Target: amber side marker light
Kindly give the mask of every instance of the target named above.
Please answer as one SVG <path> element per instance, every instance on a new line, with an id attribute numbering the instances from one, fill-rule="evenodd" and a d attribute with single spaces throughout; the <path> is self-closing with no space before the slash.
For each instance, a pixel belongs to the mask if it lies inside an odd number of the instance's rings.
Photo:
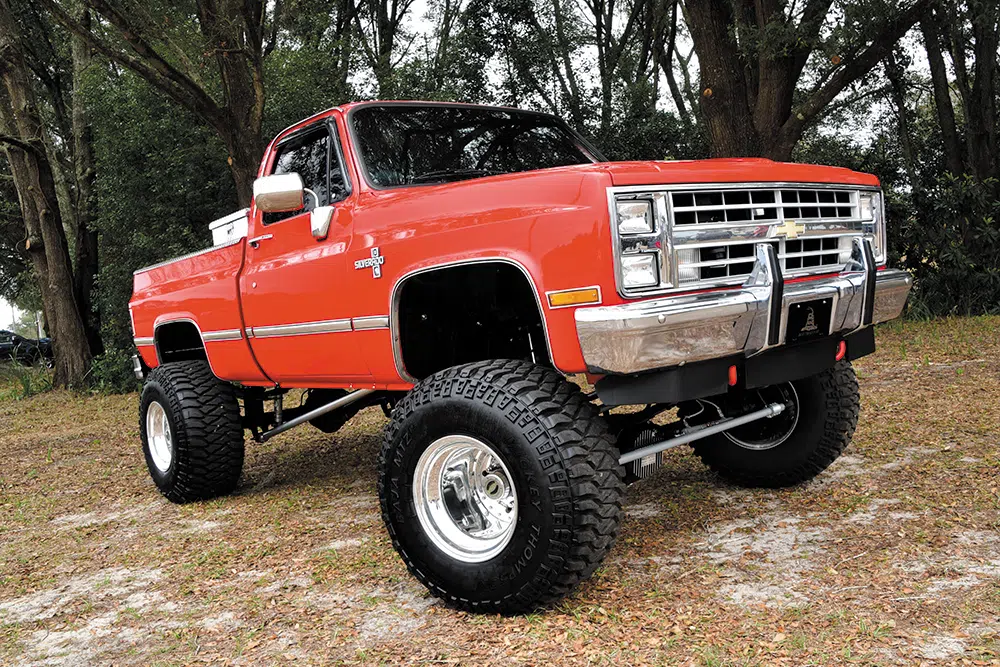
<path id="1" fill-rule="evenodd" d="M 835 357 L 835 361 L 840 361 L 844 359 L 846 355 L 846 341 L 841 340 L 837 346 Z"/>
<path id="2" fill-rule="evenodd" d="M 589 287 L 587 288 L 573 289 L 547 293 L 547 297 L 550 307 L 555 308 L 579 305 L 596 304 L 601 302 L 600 291 L 598 287 Z"/>

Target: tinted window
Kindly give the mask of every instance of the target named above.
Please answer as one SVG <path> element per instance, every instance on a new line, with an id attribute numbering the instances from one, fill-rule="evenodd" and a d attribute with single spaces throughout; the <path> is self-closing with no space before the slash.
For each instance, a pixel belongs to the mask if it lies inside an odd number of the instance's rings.
<path id="1" fill-rule="evenodd" d="M 348 190 L 336 147 L 331 145 L 330 135 L 325 126 L 320 130 L 303 135 L 280 145 L 273 169 L 272 174 L 298 173 L 302 179 L 305 187 L 316 193 L 316 200 L 307 194 L 305 199 L 306 211 L 341 200 L 347 196 Z M 268 213 L 263 217 L 266 225 L 302 212 Z"/>
<path id="2" fill-rule="evenodd" d="M 377 188 L 443 182 L 496 174 L 508 173 L 593 162 L 571 132 L 558 120 L 549 116 L 495 109 L 428 106 L 389 105 L 362 107 L 353 112 L 351 118 L 357 142 L 369 181 Z"/>

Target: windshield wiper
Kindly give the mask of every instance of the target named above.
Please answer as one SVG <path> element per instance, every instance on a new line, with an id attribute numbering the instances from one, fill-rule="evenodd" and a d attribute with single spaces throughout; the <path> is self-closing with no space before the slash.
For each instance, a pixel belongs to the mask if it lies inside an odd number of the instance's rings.
<path id="1" fill-rule="evenodd" d="M 438 181 L 448 181 L 482 177 L 485 176 L 496 175 L 497 172 L 481 169 L 442 169 L 426 172 L 412 178 L 410 183 L 426 183 Z"/>

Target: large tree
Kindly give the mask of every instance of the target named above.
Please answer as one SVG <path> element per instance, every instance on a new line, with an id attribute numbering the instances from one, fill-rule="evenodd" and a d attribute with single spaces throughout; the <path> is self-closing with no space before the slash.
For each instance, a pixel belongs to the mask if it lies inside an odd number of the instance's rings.
<path id="1" fill-rule="evenodd" d="M 0 0 L 0 79 L 3 85 L 0 95 L 0 129 L 19 202 L 25 231 L 23 247 L 30 259 L 42 298 L 47 328 L 54 342 L 54 387 L 83 386 L 91 357 L 82 314 L 75 296 L 73 270 L 57 194 L 56 178 L 47 147 L 46 131 L 25 53 L 20 27 L 10 0 Z"/>
<path id="2" fill-rule="evenodd" d="M 931 0 L 909 0 L 902 8 L 881 2 L 847 3 L 835 7 L 833 0 L 810 0 L 800 3 L 771 0 L 684 0 L 685 16 L 698 58 L 701 85 L 700 110 L 714 153 L 720 156 L 765 156 L 787 161 L 806 128 L 817 121 L 835 99 L 891 53 L 896 44 L 922 16 Z M 815 66 L 809 77 L 804 76 L 809 64 Z"/>
<path id="3" fill-rule="evenodd" d="M 99 314 L 94 304 L 95 279 L 98 272 L 98 234 L 94 225 L 95 203 L 93 193 L 96 174 L 90 117 L 83 89 L 83 81 L 91 64 L 91 51 L 80 37 L 66 33 L 32 2 L 19 0 L 11 3 L 16 9 L 25 61 L 38 85 L 39 99 L 46 122 L 48 152 L 52 163 L 62 218 L 65 223 L 74 269 L 74 287 L 76 299 L 83 317 L 92 354 L 97 355 L 103 351 Z M 78 10 L 78 18 L 85 26 L 90 24 L 89 10 L 83 8 Z"/>

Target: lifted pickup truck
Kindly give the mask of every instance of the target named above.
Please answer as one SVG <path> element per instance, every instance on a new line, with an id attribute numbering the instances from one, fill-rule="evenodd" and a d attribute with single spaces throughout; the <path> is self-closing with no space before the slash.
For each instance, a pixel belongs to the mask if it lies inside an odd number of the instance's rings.
<path id="1" fill-rule="evenodd" d="M 511 109 L 440 103 L 369 102 L 328 110 L 281 132 L 266 149 L 249 211 L 213 225 L 220 246 L 136 271 L 130 307 L 141 378 L 140 429 L 147 466 L 159 490 L 173 502 L 188 502 L 231 493 L 242 471 L 245 428 L 260 442 L 305 422 L 332 433 L 363 407 L 381 405 L 389 417 L 378 462 L 378 490 L 387 533 L 411 572 L 436 595 L 463 609 L 514 614 L 557 599 L 596 569 L 617 537 L 625 482 L 649 476 L 668 448 L 686 444 L 722 478 L 747 486 L 782 487 L 810 480 L 844 452 L 859 416 L 859 390 L 850 361 L 874 351 L 873 324 L 900 316 L 912 281 L 906 273 L 886 268 L 886 233 L 882 198 L 877 177 L 838 168 L 747 159 L 607 163 L 596 149 L 556 117 Z M 676 422 L 656 425 L 653 418 L 676 407 Z M 298 405 L 283 404 L 291 389 L 307 389 Z M 566 378 L 586 376 L 590 392 Z M 225 225 L 245 224 L 246 235 Z"/>

